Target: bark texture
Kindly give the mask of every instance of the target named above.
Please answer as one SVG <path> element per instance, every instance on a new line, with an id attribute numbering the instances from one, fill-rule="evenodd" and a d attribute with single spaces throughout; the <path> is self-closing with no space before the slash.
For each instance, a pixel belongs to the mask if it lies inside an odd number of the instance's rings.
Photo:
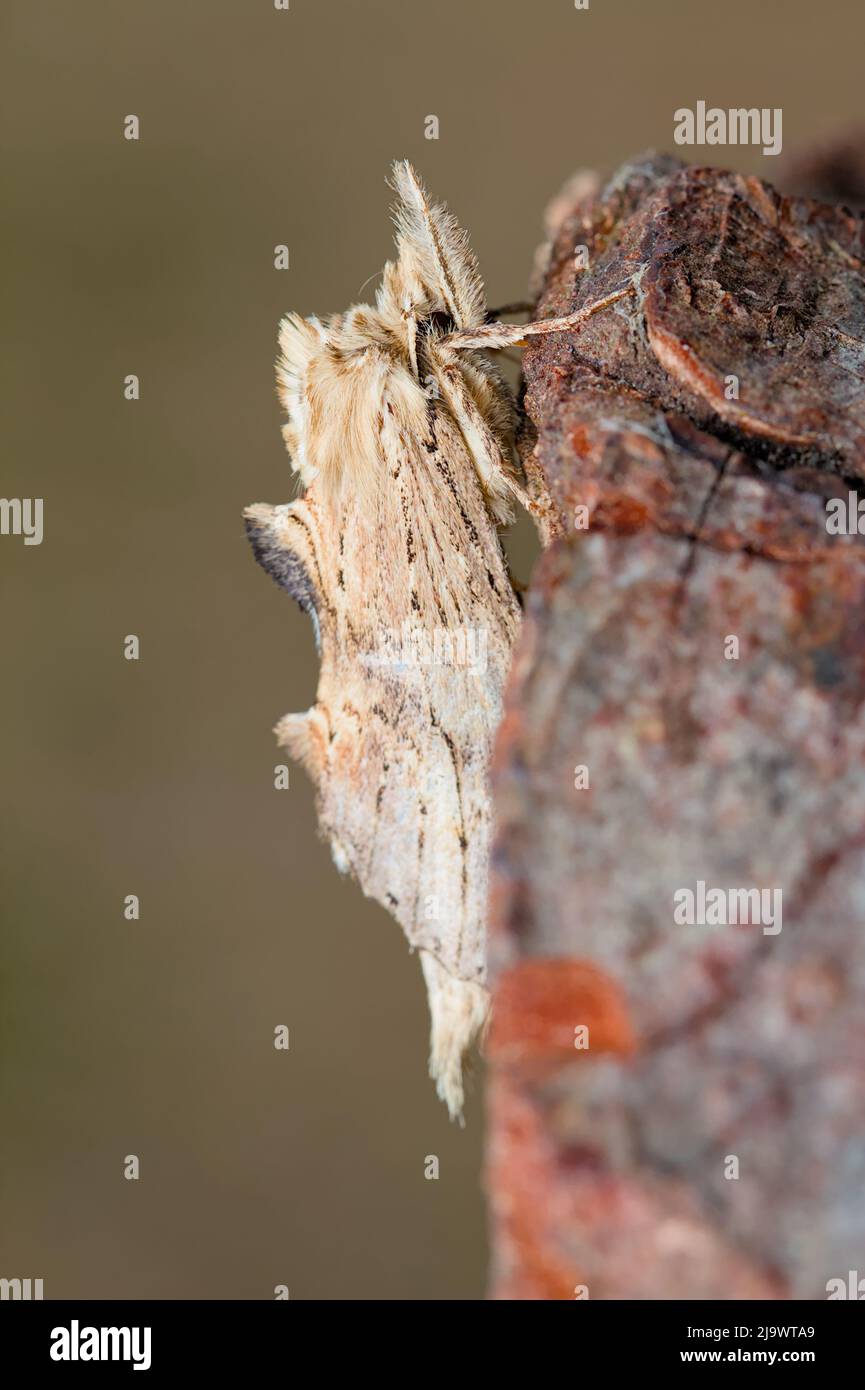
<path id="1" fill-rule="evenodd" d="M 530 590 L 496 751 L 491 951 L 494 987 L 487 1180 L 493 1214 L 494 1296 L 511 1298 L 699 1298 L 826 1298 L 826 1281 L 865 1267 L 865 538 L 827 533 L 826 499 L 865 492 L 865 234 L 862 217 L 840 207 L 783 197 L 760 180 L 651 157 L 621 169 L 605 189 L 583 176 L 552 205 L 551 243 L 539 269 L 539 317 L 567 313 L 632 279 L 636 292 L 574 334 L 534 341 L 525 352 L 524 463 L 550 490 L 562 535 L 542 558 Z M 673 894 L 701 882 L 709 888 L 781 890 L 783 927 L 676 925 Z"/>

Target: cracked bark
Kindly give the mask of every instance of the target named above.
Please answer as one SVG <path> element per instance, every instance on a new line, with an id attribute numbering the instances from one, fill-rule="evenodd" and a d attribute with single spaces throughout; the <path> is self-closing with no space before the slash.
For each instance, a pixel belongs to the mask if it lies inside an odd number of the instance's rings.
<path id="1" fill-rule="evenodd" d="M 505 1298 L 570 1298 L 585 1284 L 592 1298 L 815 1298 L 865 1260 L 865 957 L 861 925 L 865 918 L 865 541 L 826 532 L 826 500 L 865 488 L 865 235 L 862 218 L 844 208 L 782 197 L 760 181 L 649 157 L 621 170 L 604 190 L 584 175 L 552 205 L 551 243 L 536 281 L 541 317 L 567 313 L 635 276 L 639 292 L 570 335 L 534 341 L 525 352 L 524 464 L 549 487 L 562 536 L 543 556 L 530 589 L 496 751 L 491 950 L 495 1013 L 489 1042 L 491 1131 L 487 1175 L 493 1217 L 494 1295 Z M 783 930 L 766 936 L 759 926 L 676 926 L 673 894 L 700 879 L 710 887 L 782 890 Z M 590 269 L 575 270 L 575 246 L 587 247 Z M 574 789 L 575 766 L 588 767 L 589 788 Z M 574 1048 L 578 1026 L 589 1027 L 589 1050 Z M 574 530 L 577 507 L 587 508 L 588 529 Z M 726 659 L 731 635 L 739 640 L 739 659 Z"/>

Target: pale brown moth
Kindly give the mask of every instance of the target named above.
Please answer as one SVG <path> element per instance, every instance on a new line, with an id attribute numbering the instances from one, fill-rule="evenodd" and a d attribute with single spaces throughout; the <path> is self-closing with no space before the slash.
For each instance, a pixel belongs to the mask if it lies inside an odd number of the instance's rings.
<path id="1" fill-rule="evenodd" d="M 397 260 L 386 265 L 375 301 L 322 321 L 290 315 L 281 322 L 277 388 L 288 418 L 282 432 L 304 495 L 288 505 L 252 505 L 244 515 L 257 560 L 313 619 L 321 663 L 316 703 L 308 712 L 284 716 L 276 730 L 280 742 L 306 769 L 316 786 L 319 822 L 339 870 L 353 873 L 365 893 L 389 908 L 420 955 L 431 1011 L 431 1074 L 452 1116 L 462 1114 L 462 1058 L 487 1018 L 485 924 L 491 817 L 487 767 L 520 612 L 497 527 L 511 519 L 512 497 L 531 510 L 545 539 L 545 499 L 530 495 L 518 476 L 513 447 L 515 412 L 510 391 L 484 350 L 521 344 L 528 335 L 573 329 L 597 310 L 631 292 L 630 285 L 564 318 L 523 325 L 489 323 L 482 280 L 466 234 L 443 205 L 433 206 L 408 162 L 393 166 Z"/>

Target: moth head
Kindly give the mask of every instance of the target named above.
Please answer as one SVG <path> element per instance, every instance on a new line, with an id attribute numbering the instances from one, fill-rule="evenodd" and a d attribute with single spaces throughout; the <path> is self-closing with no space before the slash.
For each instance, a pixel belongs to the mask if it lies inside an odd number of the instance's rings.
<path id="1" fill-rule="evenodd" d="M 338 498 L 346 487 L 361 495 L 370 493 L 386 475 L 385 456 L 391 444 L 398 450 L 400 433 L 422 440 L 429 432 L 429 413 L 427 344 L 456 328 L 467 329 L 483 325 L 487 313 L 483 285 L 466 233 L 443 204 L 432 204 L 409 162 L 394 164 L 391 183 L 398 197 L 395 211 L 397 259 L 385 265 L 375 306 L 359 305 L 324 322 L 290 315 L 281 322 L 277 388 L 288 419 L 282 431 L 294 468 L 305 488 L 315 482 L 317 494 Z M 487 416 L 506 407 L 497 403 L 507 395 L 491 367 L 465 367 L 468 389 L 482 393 L 476 403 Z"/>

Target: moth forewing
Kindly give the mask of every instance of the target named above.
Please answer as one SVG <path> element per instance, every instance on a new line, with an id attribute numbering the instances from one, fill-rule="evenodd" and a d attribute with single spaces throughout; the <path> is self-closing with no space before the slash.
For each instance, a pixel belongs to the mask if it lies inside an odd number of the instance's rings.
<path id="1" fill-rule="evenodd" d="M 508 389 L 482 350 L 542 330 L 544 325 L 487 325 L 483 287 L 466 235 L 446 208 L 431 205 L 410 165 L 394 166 L 398 259 L 385 267 L 375 306 L 360 305 L 325 322 L 288 317 L 281 327 L 278 384 L 288 418 L 283 434 L 306 493 L 291 505 L 248 509 L 247 526 L 258 561 L 315 621 L 321 661 L 316 703 L 307 713 L 285 716 L 276 729 L 283 746 L 304 765 L 316 785 L 319 822 L 337 864 L 395 916 L 421 958 L 432 1018 L 430 1069 L 452 1116 L 463 1110 L 462 1059 L 487 1014 L 485 924 L 491 824 L 488 767 L 520 613 L 497 530 L 514 496 L 542 518 L 540 504 L 528 500 L 513 465 L 514 408 Z M 585 320 L 592 306 L 555 323 L 556 332 Z"/>
<path id="2" fill-rule="evenodd" d="M 349 495 L 335 498 L 315 480 L 301 500 L 286 508 L 253 508 L 246 514 L 260 562 L 305 607 L 312 606 L 320 632 L 321 664 L 316 703 L 307 714 L 288 716 L 278 727 L 278 737 L 316 782 L 319 820 L 340 868 L 352 872 L 365 892 L 389 908 L 422 958 L 432 1017 L 431 1071 L 452 1114 L 462 1111 L 461 1058 L 485 1019 L 485 921 L 491 817 L 488 790 L 489 755 L 518 621 L 518 608 L 492 516 L 469 454 L 444 404 L 431 399 L 423 438 L 408 434 L 390 419 L 383 427 L 380 485 L 363 501 Z"/>

